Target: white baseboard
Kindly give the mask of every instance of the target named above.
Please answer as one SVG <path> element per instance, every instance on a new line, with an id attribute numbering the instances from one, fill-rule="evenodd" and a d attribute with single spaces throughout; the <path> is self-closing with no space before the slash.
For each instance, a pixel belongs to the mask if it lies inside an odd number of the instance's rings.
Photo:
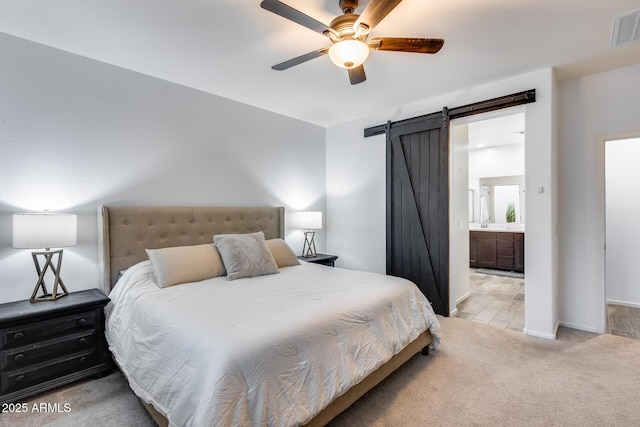
<path id="1" fill-rule="evenodd" d="M 471 292 L 467 292 L 466 294 L 456 300 L 456 305 L 459 304 L 467 299 L 471 296 Z"/>
<path id="2" fill-rule="evenodd" d="M 623 305 L 633 307 L 640 307 L 640 303 L 630 302 L 626 301 L 622 301 L 610 299 L 608 299 L 606 300 L 607 304 Z"/>
<path id="3" fill-rule="evenodd" d="M 546 339 L 551 340 L 556 340 L 557 338 L 557 331 L 559 324 L 556 324 L 555 328 L 553 333 L 547 333 L 536 331 L 531 330 L 525 327 L 523 330 L 523 333 L 530 336 Z"/>
<path id="4" fill-rule="evenodd" d="M 470 291 L 469 293 L 468 291 L 466 294 L 456 300 L 456 305 L 457 305 L 469 298 L 471 295 Z M 458 313 L 457 307 L 452 310 L 451 310 L 449 314 L 451 318 L 457 315 Z"/>
<path id="5" fill-rule="evenodd" d="M 569 328 L 574 329 L 601 334 L 605 333 L 603 332 L 605 331 L 600 331 L 595 327 L 577 324 L 569 322 L 559 322 L 559 325 L 565 327 Z"/>

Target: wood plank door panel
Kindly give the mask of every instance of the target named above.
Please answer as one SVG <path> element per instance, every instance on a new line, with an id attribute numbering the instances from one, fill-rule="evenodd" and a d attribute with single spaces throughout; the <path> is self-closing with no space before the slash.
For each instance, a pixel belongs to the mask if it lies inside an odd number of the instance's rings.
<path id="1" fill-rule="evenodd" d="M 424 117 L 419 121 L 391 128 L 387 134 L 387 273 L 412 280 L 431 302 L 436 313 L 447 316 L 449 311 L 449 161 L 448 120 L 445 111 Z"/>

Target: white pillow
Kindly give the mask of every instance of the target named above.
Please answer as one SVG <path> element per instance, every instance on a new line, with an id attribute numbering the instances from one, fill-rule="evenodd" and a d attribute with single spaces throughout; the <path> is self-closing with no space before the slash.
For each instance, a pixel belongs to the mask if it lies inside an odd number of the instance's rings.
<path id="1" fill-rule="evenodd" d="M 183 283 L 200 281 L 206 279 L 219 276 L 224 275 L 224 266 L 217 250 L 213 244 L 204 244 L 202 245 L 171 247 L 159 249 L 145 249 L 150 260 L 153 274 L 159 287 L 163 288 Z"/>
<path id="2" fill-rule="evenodd" d="M 282 239 L 278 238 L 274 239 L 270 239 L 265 241 L 278 267 L 280 268 L 289 266 L 300 265 L 300 263 L 291 247 Z"/>
<path id="3" fill-rule="evenodd" d="M 269 274 L 279 273 L 278 267 L 266 244 L 264 234 L 261 230 L 260 232 L 247 234 L 223 234 L 214 236 L 214 243 L 220 254 L 224 264 L 227 274 L 227 280 L 232 280 L 247 277 L 251 277 Z"/>

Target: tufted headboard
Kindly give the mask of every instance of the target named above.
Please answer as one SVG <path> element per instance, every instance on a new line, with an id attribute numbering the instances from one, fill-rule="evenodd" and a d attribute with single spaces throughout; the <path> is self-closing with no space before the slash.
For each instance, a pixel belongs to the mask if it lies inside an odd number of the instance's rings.
<path id="1" fill-rule="evenodd" d="M 212 243 L 214 234 L 233 233 L 247 233 L 263 231 L 266 239 L 277 238 L 284 238 L 284 207 L 137 207 L 122 207 L 98 206 L 98 215 L 100 287 L 105 294 L 109 293 L 117 278 L 120 271 L 148 258 L 145 249 L 154 249 L 175 246 L 183 246 Z"/>

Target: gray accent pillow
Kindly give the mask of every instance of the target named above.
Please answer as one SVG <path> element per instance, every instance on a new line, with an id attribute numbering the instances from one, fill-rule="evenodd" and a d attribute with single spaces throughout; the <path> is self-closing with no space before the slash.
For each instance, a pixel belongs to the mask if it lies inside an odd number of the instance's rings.
<path id="1" fill-rule="evenodd" d="M 260 232 L 247 234 L 224 234 L 213 236 L 214 243 L 219 252 L 225 267 L 227 274 L 227 280 L 233 280 L 246 277 L 251 277 L 269 274 L 279 273 L 278 267 L 265 241 L 264 234 L 261 230 Z"/>

